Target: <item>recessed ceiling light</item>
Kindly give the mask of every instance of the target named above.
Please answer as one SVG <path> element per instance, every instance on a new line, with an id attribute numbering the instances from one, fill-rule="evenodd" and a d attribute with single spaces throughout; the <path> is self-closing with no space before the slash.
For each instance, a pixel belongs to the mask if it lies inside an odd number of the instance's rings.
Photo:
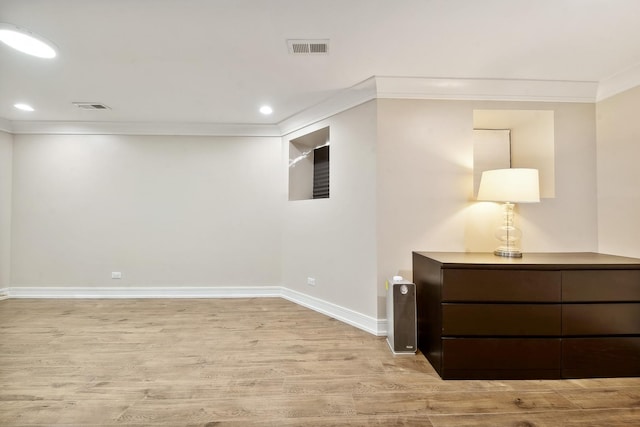
<path id="1" fill-rule="evenodd" d="M 34 108 L 27 104 L 21 103 L 18 103 L 14 104 L 14 107 L 23 111 L 26 111 L 31 112 L 35 111 Z"/>
<path id="2" fill-rule="evenodd" d="M 24 29 L 18 27 L 12 24 L 0 23 L 0 41 L 17 50 L 30 55 L 42 58 L 54 58 L 57 54 L 53 44 L 44 38 Z"/>
<path id="3" fill-rule="evenodd" d="M 273 108 L 267 105 L 263 105 L 265 106 L 260 107 L 259 112 L 265 115 L 269 115 L 273 113 Z"/>

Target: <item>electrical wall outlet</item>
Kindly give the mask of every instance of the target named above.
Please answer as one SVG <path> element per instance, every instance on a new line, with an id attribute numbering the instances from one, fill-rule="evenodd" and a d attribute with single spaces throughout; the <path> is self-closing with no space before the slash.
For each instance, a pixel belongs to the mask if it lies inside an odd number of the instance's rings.
<path id="1" fill-rule="evenodd" d="M 122 273 L 120 272 L 112 272 L 111 274 L 111 278 L 114 279 L 121 279 L 122 277 Z"/>
<path id="2" fill-rule="evenodd" d="M 309 277 L 307 279 L 307 284 L 310 286 L 315 286 L 316 284 L 315 278 Z"/>

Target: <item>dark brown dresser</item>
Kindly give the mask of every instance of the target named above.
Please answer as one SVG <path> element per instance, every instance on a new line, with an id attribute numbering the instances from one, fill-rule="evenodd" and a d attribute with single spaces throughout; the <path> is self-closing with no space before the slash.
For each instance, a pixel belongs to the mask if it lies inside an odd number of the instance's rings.
<path id="1" fill-rule="evenodd" d="M 530 253 L 519 259 L 498 257 L 490 253 L 413 252 L 413 280 L 416 285 L 418 334 L 418 347 L 443 379 L 537 379 L 640 376 L 640 259 L 592 253 Z"/>

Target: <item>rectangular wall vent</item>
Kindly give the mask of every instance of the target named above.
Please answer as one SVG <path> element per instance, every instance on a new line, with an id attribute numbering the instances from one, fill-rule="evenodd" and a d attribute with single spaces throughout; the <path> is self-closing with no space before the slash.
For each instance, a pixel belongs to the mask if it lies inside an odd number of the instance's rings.
<path id="1" fill-rule="evenodd" d="M 329 50 L 329 40 L 327 39 L 310 40 L 298 39 L 288 39 L 287 41 L 288 49 L 289 53 L 294 55 L 307 54 L 328 54 Z"/>
<path id="2" fill-rule="evenodd" d="M 72 102 L 72 104 L 81 109 L 86 110 L 106 110 L 110 109 L 109 107 L 103 104 L 95 102 Z"/>

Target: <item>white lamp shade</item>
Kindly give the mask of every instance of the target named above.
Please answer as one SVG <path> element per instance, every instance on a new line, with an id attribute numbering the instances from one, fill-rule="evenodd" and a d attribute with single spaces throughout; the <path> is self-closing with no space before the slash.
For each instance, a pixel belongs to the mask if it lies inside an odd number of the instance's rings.
<path id="1" fill-rule="evenodd" d="M 514 168 L 483 171 L 481 178 L 477 200 L 482 201 L 510 202 L 515 203 L 531 203 L 540 201 L 539 192 L 539 178 L 538 169 Z"/>

